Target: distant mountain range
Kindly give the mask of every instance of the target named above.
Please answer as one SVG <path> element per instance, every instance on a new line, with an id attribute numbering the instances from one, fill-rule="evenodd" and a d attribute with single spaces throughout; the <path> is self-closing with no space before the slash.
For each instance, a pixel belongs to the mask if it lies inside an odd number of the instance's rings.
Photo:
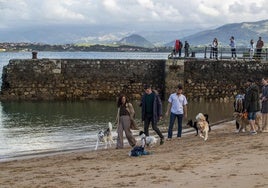
<path id="1" fill-rule="evenodd" d="M 222 46 L 227 46 L 229 43 L 229 38 L 234 35 L 238 46 L 248 46 L 250 39 L 254 39 L 255 43 L 260 35 L 263 39 L 265 44 L 268 44 L 268 20 L 261 20 L 263 21 L 237 23 L 227 24 L 215 29 L 203 30 L 199 29 L 174 31 L 143 31 L 137 32 L 125 31 L 119 32 L 114 29 L 109 32 L 101 31 L 103 32 L 94 31 L 87 27 L 81 28 L 62 27 L 60 28 L 55 27 L 53 28 L 26 28 L 14 31 L 7 31 L 0 28 L 0 42 L 25 42 L 34 43 L 57 44 L 83 44 L 122 45 L 129 45 L 145 47 L 166 46 L 173 46 L 176 39 L 180 39 L 183 42 L 187 40 L 191 46 L 198 46 L 209 45 L 215 37 L 216 37 Z"/>
<path id="2" fill-rule="evenodd" d="M 187 41 L 194 46 L 203 45 L 207 45 L 211 44 L 214 38 L 217 38 L 221 46 L 228 46 L 230 41 L 230 37 L 234 35 L 238 47 L 239 46 L 248 46 L 251 39 L 252 39 L 256 42 L 260 35 L 263 40 L 268 42 L 268 20 L 262 20 L 264 21 L 252 22 L 248 22 L 228 24 L 222 26 L 215 29 L 207 30 L 196 33 L 185 37 L 181 37 L 178 32 L 177 36 L 173 36 L 173 40 L 161 45 L 168 46 L 174 46 L 175 39 L 180 39 L 182 42 Z M 151 46 L 156 45 L 152 42 L 150 42 L 146 39 L 138 35 L 131 35 L 120 40 L 120 44 L 124 43 L 130 45 L 142 46 L 149 45 Z"/>
<path id="3" fill-rule="evenodd" d="M 247 22 L 239 23 L 227 24 L 217 28 L 216 29 L 208 30 L 196 33 L 192 35 L 182 38 L 183 41 L 187 40 L 191 45 L 198 45 L 211 44 L 213 39 L 217 38 L 221 45 L 225 46 L 229 45 L 229 40 L 231 36 L 234 36 L 237 44 L 239 46 L 249 46 L 249 42 L 252 38 L 256 43 L 260 35 L 265 43 L 268 44 L 268 20 L 262 20 L 264 21 L 252 22 Z M 168 43 L 174 45 L 174 42 L 170 43 Z"/>

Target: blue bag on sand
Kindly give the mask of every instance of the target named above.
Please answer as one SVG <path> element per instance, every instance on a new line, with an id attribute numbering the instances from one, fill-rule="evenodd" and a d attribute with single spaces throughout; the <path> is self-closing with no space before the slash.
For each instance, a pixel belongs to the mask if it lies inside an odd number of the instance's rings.
<path id="1" fill-rule="evenodd" d="M 149 155 L 150 153 L 144 150 L 144 147 L 140 146 L 137 146 L 133 147 L 133 149 L 129 152 L 129 156 L 135 156 L 135 157 L 143 155 Z"/>

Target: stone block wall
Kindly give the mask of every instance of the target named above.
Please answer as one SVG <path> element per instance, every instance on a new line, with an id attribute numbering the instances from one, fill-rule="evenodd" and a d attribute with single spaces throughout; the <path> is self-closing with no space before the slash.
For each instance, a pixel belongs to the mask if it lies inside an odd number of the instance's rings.
<path id="1" fill-rule="evenodd" d="M 66 59 L 31 59 L 27 60 L 10 60 L 9 64 L 3 68 L 1 96 L 0 95 L 1 100 L 77 100 L 100 99 L 115 100 L 120 93 L 125 93 L 132 99 L 139 99 L 143 91 L 143 85 L 146 83 L 150 83 L 162 93 L 164 86 L 164 70 L 165 60 L 112 60 Z"/>
<path id="2" fill-rule="evenodd" d="M 143 92 L 143 85 L 147 83 L 151 84 L 160 94 L 162 99 L 166 100 L 171 93 L 176 92 L 177 86 L 181 82 L 184 86 L 184 93 L 189 101 L 212 100 L 217 100 L 224 101 L 233 100 L 238 93 L 243 93 L 245 89 L 245 83 L 248 78 L 252 78 L 257 81 L 261 89 L 260 81 L 262 77 L 268 76 L 268 64 L 261 62 L 252 62 L 240 60 L 235 61 L 225 60 L 218 61 L 203 59 L 194 59 L 143 60 L 128 60 L 74 59 L 40 59 L 18 60 L 10 60 L 9 64 L 3 68 L 2 83 L 0 99 L 3 100 L 90 100 L 94 99 L 109 100 L 114 100 L 118 97 L 120 93 L 126 93 L 132 99 L 140 99 Z"/>
<path id="3" fill-rule="evenodd" d="M 183 84 L 184 86 L 185 74 L 185 68 L 184 63 L 185 65 L 185 60 L 181 59 L 169 59 L 166 61 L 165 74 L 166 72 L 165 81 L 165 93 L 166 98 L 172 93 L 176 91 L 178 84 Z"/>
<path id="4" fill-rule="evenodd" d="M 248 78 L 252 78 L 259 85 L 261 90 L 261 78 L 268 76 L 268 64 L 259 62 L 251 61 L 245 61 L 241 60 L 235 61 L 230 60 L 220 61 L 208 60 L 200 59 L 202 60 L 189 61 L 185 61 L 184 65 L 185 67 L 184 75 L 185 93 L 187 97 L 194 101 L 207 100 L 215 100 L 224 101 L 233 100 L 235 96 L 239 93 L 245 93 L 246 88 L 245 83 Z"/>

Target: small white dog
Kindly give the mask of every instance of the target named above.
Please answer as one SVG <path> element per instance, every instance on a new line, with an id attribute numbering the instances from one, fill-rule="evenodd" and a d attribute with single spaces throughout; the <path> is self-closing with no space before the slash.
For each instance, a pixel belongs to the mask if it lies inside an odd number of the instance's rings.
<path id="1" fill-rule="evenodd" d="M 111 144 L 114 143 L 112 134 L 111 130 L 112 132 L 112 123 L 110 122 L 108 123 L 108 127 L 104 132 L 103 130 L 99 131 L 99 133 L 97 135 L 97 142 L 95 148 L 96 151 L 98 147 L 100 142 L 105 143 L 105 149 L 107 149 L 107 146 L 108 142 L 111 148 Z"/>
<path id="2" fill-rule="evenodd" d="M 143 148 L 145 145 L 148 146 L 152 147 L 153 145 L 157 143 L 157 138 L 153 136 L 146 136 L 144 132 L 142 131 L 140 131 L 139 135 L 140 135 L 142 143 Z"/>
<path id="3" fill-rule="evenodd" d="M 197 122 L 197 126 L 200 131 L 199 136 L 203 138 L 204 138 L 205 142 L 208 138 L 208 133 L 210 129 L 210 128 L 205 116 L 201 113 L 199 113 L 196 117 Z"/>

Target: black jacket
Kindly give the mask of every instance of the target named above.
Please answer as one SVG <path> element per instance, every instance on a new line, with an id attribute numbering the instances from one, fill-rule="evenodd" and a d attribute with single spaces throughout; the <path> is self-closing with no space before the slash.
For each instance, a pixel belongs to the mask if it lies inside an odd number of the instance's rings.
<path id="1" fill-rule="evenodd" d="M 253 83 L 246 89 L 245 100 L 245 108 L 247 111 L 248 112 L 256 112 L 260 110 L 259 95 L 259 90 L 258 86 L 254 83 Z"/>

